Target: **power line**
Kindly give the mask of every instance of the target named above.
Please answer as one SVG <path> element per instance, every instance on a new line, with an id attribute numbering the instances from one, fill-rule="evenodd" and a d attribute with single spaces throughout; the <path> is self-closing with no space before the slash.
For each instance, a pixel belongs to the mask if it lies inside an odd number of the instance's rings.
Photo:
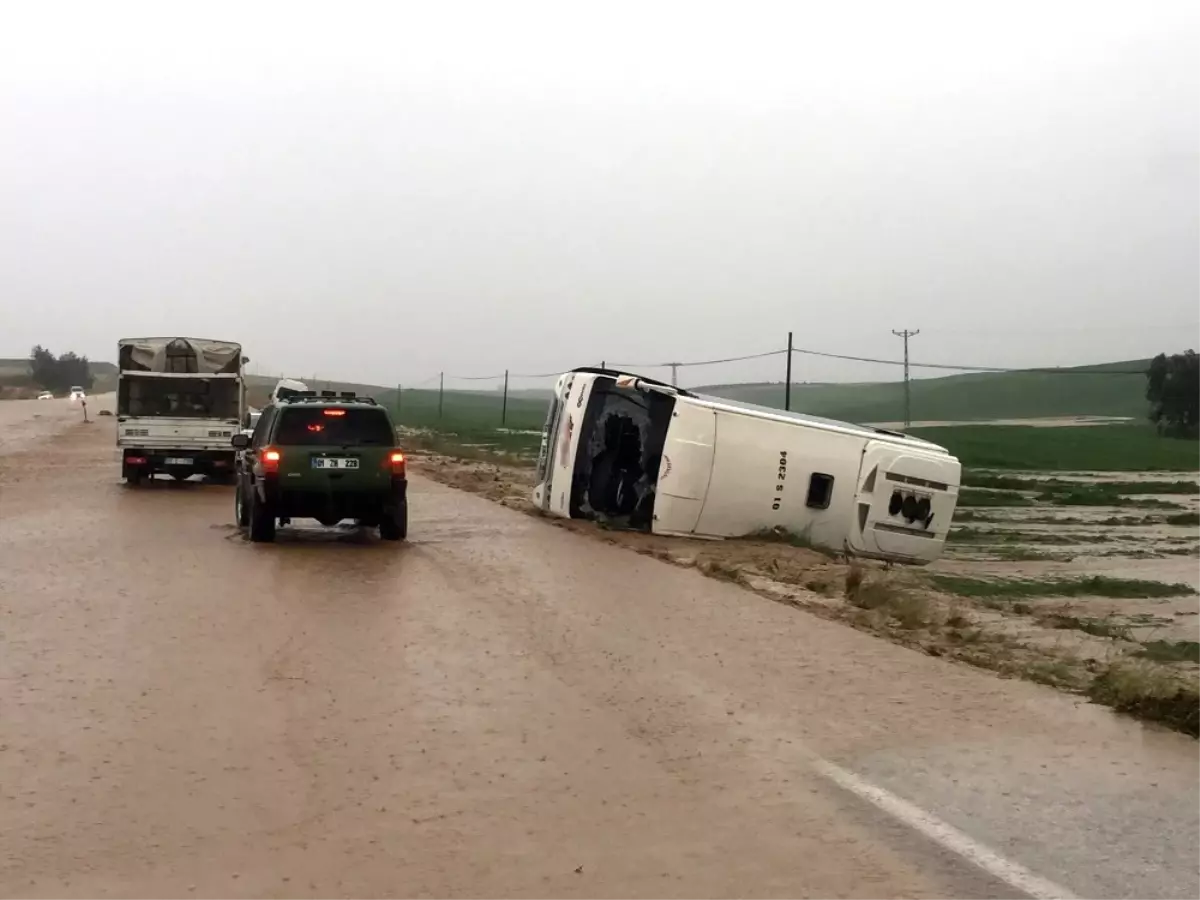
<path id="1" fill-rule="evenodd" d="M 612 365 L 618 368 L 687 367 L 696 367 L 723 364 L 771 357 L 787 354 L 786 348 L 772 351 L 720 359 L 685 362 L 637 363 L 613 363 Z"/>
<path id="2" fill-rule="evenodd" d="M 921 362 L 903 359 L 888 359 L 848 354 L 842 354 L 797 347 L 792 347 L 791 352 L 799 355 L 891 366 L 948 371 L 990 373 L 1018 373 L 1068 375 L 1145 375 L 1143 370 L 1109 369 L 1094 369 L 1086 367 L 1001 367 L 981 365 Z M 702 367 L 769 358 L 789 354 L 787 348 L 722 358 L 688 361 L 663 362 L 619 363 L 606 364 L 611 368 L 629 370 L 652 368 L 685 368 Z M 474 382 L 499 381 L 505 378 L 505 373 L 471 376 L 446 373 L 444 377 L 451 380 Z M 538 373 L 508 373 L 509 378 L 537 379 L 557 377 L 573 366 L 555 371 Z M 405 390 L 440 379 L 437 374 L 414 384 Z M 908 331 L 907 337 L 915 336 L 918 331 Z M 897 336 L 905 337 L 905 332 L 894 332 Z"/>
<path id="3" fill-rule="evenodd" d="M 766 358 L 787 354 L 786 348 L 772 351 L 725 358 L 682 362 L 611 363 L 606 365 L 618 369 L 633 369 L 674 367 L 685 368 L 716 365 Z M 456 375 L 447 373 L 446 377 L 452 380 L 469 381 L 486 381 L 499 380 L 505 377 L 503 373 L 495 375 L 476 376 Z M 554 372 L 540 373 L 509 373 L 509 378 L 543 378 L 556 377 L 570 369 L 562 369 Z"/>
<path id="4" fill-rule="evenodd" d="M 1053 367 L 994 367 L 975 365 L 928 363 L 911 361 L 907 364 L 913 368 L 924 368 L 965 372 L 1024 373 L 1070 375 L 1145 375 L 1143 370 L 1123 370 L 1101 369 L 1087 370 L 1082 367 L 1063 368 Z M 887 365 L 905 366 L 904 360 L 893 360 L 831 353 L 800 348 L 794 348 L 793 352 L 800 354 L 828 358 Z"/>

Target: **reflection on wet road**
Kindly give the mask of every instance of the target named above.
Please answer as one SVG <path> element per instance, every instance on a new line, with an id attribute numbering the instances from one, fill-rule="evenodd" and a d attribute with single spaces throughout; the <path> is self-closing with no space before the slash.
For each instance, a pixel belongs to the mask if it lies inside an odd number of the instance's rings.
<path id="1" fill-rule="evenodd" d="M 6 896 L 513 896 L 1012 896 L 1012 884 L 825 777 L 818 756 L 906 800 L 1021 868 L 1084 896 L 1197 896 L 1197 744 L 1182 736 L 1152 731 L 1032 684 L 1010 682 L 916 653 L 415 478 L 411 543 L 399 547 L 349 530 L 289 529 L 275 546 L 250 545 L 232 527 L 232 491 L 196 482 L 127 489 L 119 483 L 109 420 L 0 456 L 0 701 L 0 893 Z"/>

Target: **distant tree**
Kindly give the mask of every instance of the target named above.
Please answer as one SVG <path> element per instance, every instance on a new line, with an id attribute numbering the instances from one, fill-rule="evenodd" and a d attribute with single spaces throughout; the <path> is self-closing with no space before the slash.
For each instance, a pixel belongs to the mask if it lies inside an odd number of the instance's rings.
<path id="1" fill-rule="evenodd" d="M 78 355 L 69 350 L 58 358 L 60 376 L 67 387 L 78 385 L 90 390 L 94 382 L 90 369 L 88 357 Z"/>
<path id="2" fill-rule="evenodd" d="M 33 348 L 30 355 L 30 373 L 33 381 L 44 389 L 61 393 L 76 385 L 90 389 L 94 382 L 88 358 L 69 351 L 58 358 L 48 349 L 38 345 Z"/>
<path id="3" fill-rule="evenodd" d="M 1160 433 L 1178 437 L 1196 437 L 1200 431 L 1200 358 L 1193 349 L 1183 353 L 1168 355 L 1161 353 L 1153 359 L 1146 373 L 1147 381 L 1146 397 L 1151 403 L 1150 419 L 1156 424 Z"/>

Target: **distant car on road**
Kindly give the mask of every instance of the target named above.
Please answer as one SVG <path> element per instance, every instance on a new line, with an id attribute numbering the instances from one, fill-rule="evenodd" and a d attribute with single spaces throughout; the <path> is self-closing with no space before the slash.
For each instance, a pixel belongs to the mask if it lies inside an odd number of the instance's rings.
<path id="1" fill-rule="evenodd" d="M 36 399 L 41 400 L 50 400 L 54 399 L 53 393 L 49 391 L 43 391 L 37 395 Z"/>
<path id="2" fill-rule="evenodd" d="M 239 456 L 236 473 L 235 516 L 238 526 L 248 530 L 252 542 L 273 542 L 277 524 L 287 525 L 294 518 L 313 518 L 328 527 L 350 518 L 362 527 L 377 528 L 384 541 L 405 540 L 408 526 L 406 460 L 396 442 L 396 432 L 389 414 L 371 398 L 361 398 L 350 392 L 310 391 L 279 398 L 264 408 L 251 436 L 241 431 L 230 439 Z"/>
<path id="3" fill-rule="evenodd" d="M 85 401 L 86 397 L 84 389 L 82 386 L 72 386 L 69 391 L 69 399 L 71 403 L 80 403 Z"/>

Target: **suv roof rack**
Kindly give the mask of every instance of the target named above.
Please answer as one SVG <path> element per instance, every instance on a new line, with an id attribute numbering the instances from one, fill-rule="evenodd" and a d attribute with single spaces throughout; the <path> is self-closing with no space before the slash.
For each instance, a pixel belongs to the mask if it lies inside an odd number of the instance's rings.
<path id="1" fill-rule="evenodd" d="M 374 406 L 378 405 L 376 400 L 372 397 L 358 396 L 353 391 L 313 391 L 309 390 L 279 397 L 275 402 L 279 404 L 319 403 L 358 403 Z"/>

